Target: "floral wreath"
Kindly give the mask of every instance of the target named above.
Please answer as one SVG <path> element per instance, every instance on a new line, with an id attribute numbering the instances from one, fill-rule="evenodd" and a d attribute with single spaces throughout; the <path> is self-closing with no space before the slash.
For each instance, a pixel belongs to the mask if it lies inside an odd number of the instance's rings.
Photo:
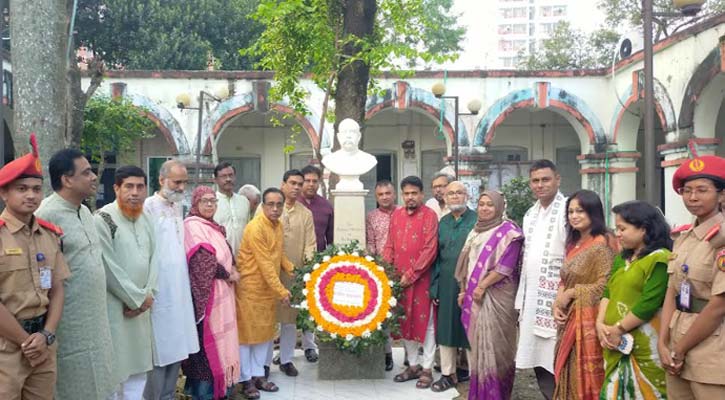
<path id="1" fill-rule="evenodd" d="M 292 301 L 299 309 L 297 320 L 297 326 L 306 331 L 316 331 L 320 340 L 335 343 L 339 349 L 358 354 L 367 347 L 384 344 L 388 333 L 397 333 L 399 328 L 399 318 L 404 314 L 397 300 L 403 292 L 394 267 L 383 262 L 380 258 L 365 254 L 356 241 L 348 245 L 342 246 L 331 245 L 326 250 L 316 253 L 305 266 L 295 269 L 296 280 L 292 290 Z"/>

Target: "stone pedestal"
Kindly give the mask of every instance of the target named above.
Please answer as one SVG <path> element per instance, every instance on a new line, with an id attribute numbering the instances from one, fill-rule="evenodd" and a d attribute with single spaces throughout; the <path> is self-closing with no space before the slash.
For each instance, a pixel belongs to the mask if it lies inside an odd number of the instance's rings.
<path id="1" fill-rule="evenodd" d="M 340 190 L 332 190 L 333 202 L 335 218 L 334 231 L 334 244 L 339 245 L 348 244 L 354 240 L 358 241 L 361 248 L 365 248 L 365 200 L 368 190 L 358 190 L 354 191 Z"/>
<path id="2" fill-rule="evenodd" d="M 318 380 L 349 380 L 372 379 L 385 379 L 385 354 L 383 345 L 373 346 L 368 348 L 359 355 L 340 350 L 332 343 L 322 341 L 319 345 L 318 376 Z"/>

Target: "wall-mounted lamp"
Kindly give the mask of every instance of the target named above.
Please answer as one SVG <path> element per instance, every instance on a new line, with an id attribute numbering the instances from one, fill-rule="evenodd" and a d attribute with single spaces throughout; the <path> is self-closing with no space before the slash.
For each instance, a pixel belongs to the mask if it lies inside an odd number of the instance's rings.
<path id="1" fill-rule="evenodd" d="M 402 148 L 404 153 L 404 157 L 407 159 L 414 159 L 415 157 L 415 141 L 409 139 L 402 142 L 401 145 Z"/>

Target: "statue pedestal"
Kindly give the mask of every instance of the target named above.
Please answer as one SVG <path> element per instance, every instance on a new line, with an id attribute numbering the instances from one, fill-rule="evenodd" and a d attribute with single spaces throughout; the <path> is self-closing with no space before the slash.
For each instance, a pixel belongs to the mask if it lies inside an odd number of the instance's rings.
<path id="1" fill-rule="evenodd" d="M 354 354 L 339 350 L 334 344 L 322 342 L 319 346 L 320 353 L 318 363 L 318 380 L 350 380 L 373 379 L 385 379 L 385 354 L 383 345 L 373 346 L 366 349 L 359 355 Z"/>
<path id="2" fill-rule="evenodd" d="M 383 345 L 369 347 L 358 356 L 338 349 L 335 344 L 322 341 L 319 345 L 318 380 L 342 380 L 385 379 L 385 354 Z M 368 190 L 332 190 L 335 217 L 334 232 L 334 242 L 337 246 L 348 244 L 355 240 L 359 241 L 359 246 L 364 249 L 366 244 L 365 217 L 365 200 Z"/>
<path id="3" fill-rule="evenodd" d="M 335 219 L 334 228 L 334 241 L 336 245 L 341 245 L 348 244 L 356 239 L 359 243 L 361 248 L 365 248 L 366 243 L 365 230 L 365 200 L 368 190 L 332 190 L 333 202 Z"/>

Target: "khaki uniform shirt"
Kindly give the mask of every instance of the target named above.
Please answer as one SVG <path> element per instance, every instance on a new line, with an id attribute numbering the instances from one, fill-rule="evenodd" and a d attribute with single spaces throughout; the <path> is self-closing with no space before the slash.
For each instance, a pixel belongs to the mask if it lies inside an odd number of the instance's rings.
<path id="1" fill-rule="evenodd" d="M 717 214 L 698 226 L 694 226 L 677 234 L 674 241 L 673 252 L 668 267 L 670 278 L 668 285 L 679 295 L 682 282 L 686 279 L 691 283 L 691 297 L 707 300 L 712 296 L 725 294 L 725 272 L 718 269 L 716 257 L 725 247 L 714 247 L 712 239 L 705 242 L 705 238 L 712 229 L 725 221 L 723 214 Z M 691 349 L 687 354 L 681 377 L 688 380 L 708 384 L 725 384 L 725 331 L 725 322 L 721 322 L 714 332 L 702 342 Z M 676 310 L 670 322 L 670 338 L 672 346 L 678 342 L 687 332 L 699 314 L 695 313 L 686 313 Z M 688 273 L 684 273 L 682 267 L 685 263 L 688 267 Z"/>

